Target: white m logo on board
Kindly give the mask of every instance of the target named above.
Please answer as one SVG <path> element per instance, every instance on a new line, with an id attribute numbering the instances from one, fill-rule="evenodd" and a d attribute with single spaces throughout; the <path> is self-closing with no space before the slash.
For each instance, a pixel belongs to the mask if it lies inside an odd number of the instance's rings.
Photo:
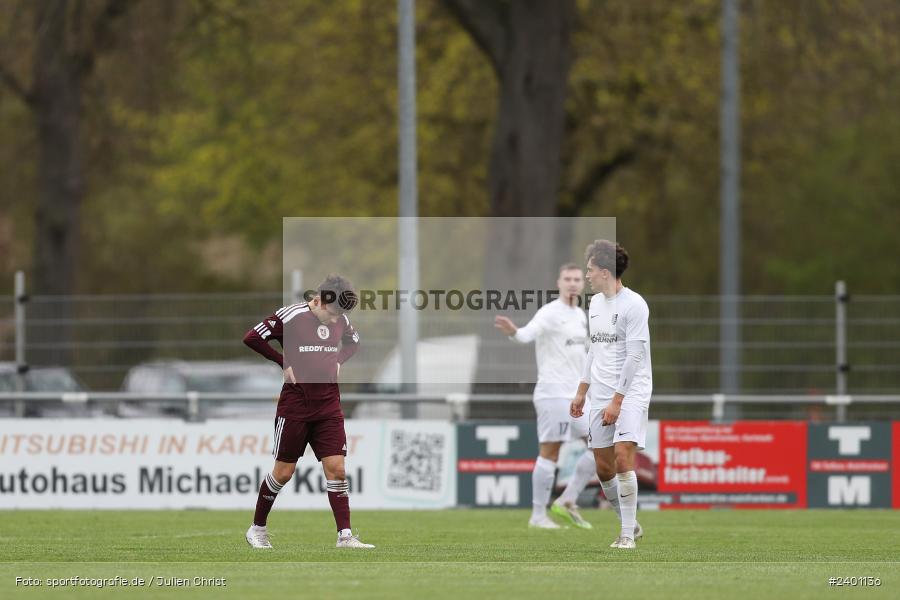
<path id="1" fill-rule="evenodd" d="M 476 505 L 517 505 L 519 502 L 519 478 L 515 476 L 478 476 L 476 479 Z"/>
<path id="2" fill-rule="evenodd" d="M 867 505 L 871 504 L 871 480 L 869 476 L 830 476 L 828 479 L 828 505 Z"/>

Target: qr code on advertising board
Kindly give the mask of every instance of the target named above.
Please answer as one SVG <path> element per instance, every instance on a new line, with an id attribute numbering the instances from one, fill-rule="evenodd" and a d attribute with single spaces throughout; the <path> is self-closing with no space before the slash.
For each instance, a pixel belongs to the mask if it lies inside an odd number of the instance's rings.
<path id="1" fill-rule="evenodd" d="M 427 491 L 440 491 L 443 479 L 442 474 L 445 449 L 447 445 L 445 435 L 441 433 L 429 433 L 394 430 L 391 434 L 390 463 L 387 480 L 387 487 L 395 489 Z"/>

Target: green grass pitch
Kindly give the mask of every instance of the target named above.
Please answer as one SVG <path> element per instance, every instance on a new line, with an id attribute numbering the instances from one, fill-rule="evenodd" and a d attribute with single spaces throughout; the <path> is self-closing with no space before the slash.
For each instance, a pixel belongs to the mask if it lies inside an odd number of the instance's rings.
<path id="1" fill-rule="evenodd" d="M 594 524 L 594 530 L 528 530 L 526 510 L 452 510 L 433 512 L 357 511 L 352 515 L 363 540 L 378 545 L 375 550 L 339 550 L 334 547 L 335 533 L 330 512 L 280 511 L 276 508 L 269 520 L 275 550 L 252 550 L 243 539 L 251 511 L 0 511 L 0 598 L 56 597 L 77 598 L 410 598 L 471 600 L 475 598 L 696 598 L 900 598 L 900 511 L 670 511 L 638 513 L 647 535 L 635 551 L 617 551 L 607 547 L 617 533 L 614 515 L 608 511 L 583 511 Z M 47 578 L 87 578 L 138 577 L 155 582 L 143 587 L 85 587 L 49 589 Z M 162 587 L 154 578 L 226 578 L 227 587 Z M 880 587 L 829 586 L 828 577 L 879 577 Z M 42 579 L 41 587 L 16 585 L 16 577 Z M 614 586 L 623 586 L 628 592 L 613 592 Z"/>

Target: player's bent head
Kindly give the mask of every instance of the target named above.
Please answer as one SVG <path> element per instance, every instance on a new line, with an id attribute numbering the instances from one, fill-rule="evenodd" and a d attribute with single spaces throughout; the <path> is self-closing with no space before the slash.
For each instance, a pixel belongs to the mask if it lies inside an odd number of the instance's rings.
<path id="1" fill-rule="evenodd" d="M 629 255 L 622 245 L 612 241 L 603 239 L 598 239 L 588 245 L 585 252 L 585 263 L 592 263 L 596 267 L 602 269 L 607 269 L 611 271 L 610 267 L 614 264 L 616 279 L 621 279 L 623 273 L 627 270 L 629 263 Z"/>
<path id="2" fill-rule="evenodd" d="M 356 306 L 358 302 L 358 298 L 351 281 L 345 277 L 335 273 L 328 275 L 318 288 L 317 293 L 323 306 L 331 306 L 334 311 L 336 308 L 339 313 L 346 313 L 352 311 Z"/>

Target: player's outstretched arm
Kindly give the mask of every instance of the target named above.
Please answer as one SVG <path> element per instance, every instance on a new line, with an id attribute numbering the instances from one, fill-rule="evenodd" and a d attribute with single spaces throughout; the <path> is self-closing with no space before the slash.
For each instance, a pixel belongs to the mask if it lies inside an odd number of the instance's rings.
<path id="1" fill-rule="evenodd" d="M 499 315 L 495 317 L 495 327 L 506 335 L 512 340 L 519 343 L 527 344 L 534 341 L 544 328 L 544 320 L 545 314 L 539 310 L 527 325 L 520 328 L 515 325 L 509 318 Z"/>
<path id="2" fill-rule="evenodd" d="M 494 324 L 495 328 L 502 332 L 505 336 L 514 336 L 519 328 L 507 317 L 498 315 L 499 316 L 495 316 Z"/>

